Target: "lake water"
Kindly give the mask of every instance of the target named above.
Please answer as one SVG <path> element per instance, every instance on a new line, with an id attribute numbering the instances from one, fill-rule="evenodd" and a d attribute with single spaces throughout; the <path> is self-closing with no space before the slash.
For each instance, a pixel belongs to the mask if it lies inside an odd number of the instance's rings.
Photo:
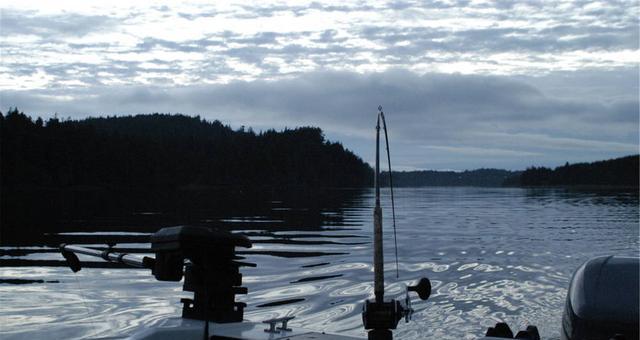
<path id="1" fill-rule="evenodd" d="M 471 339 L 483 335 L 487 328 L 500 321 L 507 321 L 512 329 L 523 329 L 529 324 L 537 325 L 543 338 L 559 339 L 560 320 L 567 286 L 574 269 L 591 257 L 609 254 L 639 256 L 639 204 L 637 192 L 569 191 L 562 189 L 478 188 L 401 188 L 396 190 L 396 206 L 400 278 L 396 280 L 390 205 L 388 191 L 383 189 L 386 293 L 388 297 L 403 298 L 405 285 L 425 275 L 433 281 L 432 295 L 426 303 L 414 298 L 415 315 L 410 323 L 401 322 L 394 334 L 397 339 L 448 338 Z M 366 190 L 353 193 L 329 206 L 304 207 L 294 202 L 271 200 L 268 211 L 213 217 L 208 222 L 222 224 L 247 233 L 255 243 L 244 261 L 256 263 L 257 268 L 243 268 L 244 282 L 250 294 L 238 298 L 248 303 L 244 319 L 258 321 L 293 314 L 292 326 L 365 337 L 361 322 L 361 307 L 364 300 L 373 296 L 371 256 L 373 191 Z M 43 247 L 2 247 L 0 279 L 43 280 L 28 284 L 0 283 L 0 333 L 5 340 L 45 338 L 68 339 L 122 335 L 170 316 L 179 316 L 181 309 L 178 298 L 185 296 L 180 283 L 156 282 L 147 270 L 100 268 L 86 268 L 75 274 L 65 267 L 27 265 L 63 260 L 54 249 Z M 82 234 L 50 235 L 54 239 L 84 240 Z M 117 245 L 126 248 L 148 248 L 140 241 Z M 104 235 L 144 239 L 145 233 L 115 235 L 111 232 Z M 260 306 L 275 302 L 285 303 L 271 307 Z M 312 221 L 305 219 L 307 211 Z M 12 260 L 26 260 L 17 264 Z"/>

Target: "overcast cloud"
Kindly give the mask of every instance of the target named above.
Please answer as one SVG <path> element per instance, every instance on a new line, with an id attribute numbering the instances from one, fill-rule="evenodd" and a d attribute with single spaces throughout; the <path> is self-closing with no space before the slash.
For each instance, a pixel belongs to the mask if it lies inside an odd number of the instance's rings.
<path id="1" fill-rule="evenodd" d="M 483 167 L 521 169 L 532 164 L 554 166 L 565 163 L 609 158 L 638 152 L 638 59 L 638 1 L 492 1 L 300 2 L 255 5 L 251 2 L 220 5 L 207 3 L 168 3 L 145 7 L 122 1 L 108 7 L 83 1 L 63 7 L 50 3 L 22 1 L 3 4 L 0 26 L 1 32 L 0 96 L 2 111 L 13 105 L 32 115 L 72 117 L 159 112 L 178 112 L 220 120 L 235 127 L 243 125 L 261 129 L 313 125 L 321 127 L 330 139 L 338 140 L 370 162 L 373 158 L 373 129 L 377 104 L 384 105 L 390 127 L 393 163 L 404 169 L 465 169 Z"/>

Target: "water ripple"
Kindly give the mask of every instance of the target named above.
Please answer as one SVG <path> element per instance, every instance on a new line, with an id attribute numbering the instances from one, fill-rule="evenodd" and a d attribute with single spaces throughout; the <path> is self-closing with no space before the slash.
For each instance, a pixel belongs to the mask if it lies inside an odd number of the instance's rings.
<path id="1" fill-rule="evenodd" d="M 483 335 L 487 327 L 504 320 L 514 329 L 523 329 L 529 324 L 537 325 L 543 338 L 558 338 L 561 315 L 568 283 L 574 269 L 588 258 L 607 254 L 636 255 L 639 242 L 638 195 L 607 193 L 570 193 L 560 190 L 538 190 L 485 188 L 402 188 L 396 192 L 400 279 L 396 281 L 391 229 L 385 229 L 386 297 L 404 298 L 404 286 L 425 275 L 432 280 L 432 297 L 426 302 L 414 299 L 414 322 L 400 324 L 394 334 L 400 339 L 447 338 L 471 339 Z M 246 232 L 266 242 L 255 245 L 263 254 L 245 254 L 246 261 L 256 263 L 258 268 L 243 269 L 243 280 L 250 293 L 237 299 L 248 303 L 244 318 L 255 321 L 295 314 L 292 326 L 365 337 L 360 315 L 363 300 L 373 297 L 373 269 L 371 265 L 372 192 L 367 192 L 351 202 L 323 211 L 324 216 L 343 220 L 342 224 L 334 221 L 322 224 L 326 231 L 275 231 L 264 229 L 265 222 L 278 224 L 288 213 L 300 215 L 301 208 L 292 209 L 279 202 L 273 217 L 264 215 L 224 217 L 241 220 Z M 181 283 L 157 282 L 145 270 L 84 269 L 76 275 L 61 267 L 0 267 L 0 279 L 16 278 L 60 282 L 23 285 L 0 284 L 0 320 L 4 339 L 58 338 L 71 339 L 113 336 L 133 332 L 138 326 L 149 326 L 169 316 L 180 315 L 180 298 L 190 294 L 181 291 Z M 28 259 L 62 260 L 54 249 L 28 247 L 20 249 L 2 247 L 3 256 Z M 268 255 L 272 252 L 318 252 L 326 256 L 285 258 Z M 383 189 L 384 217 L 390 217 L 389 198 Z"/>

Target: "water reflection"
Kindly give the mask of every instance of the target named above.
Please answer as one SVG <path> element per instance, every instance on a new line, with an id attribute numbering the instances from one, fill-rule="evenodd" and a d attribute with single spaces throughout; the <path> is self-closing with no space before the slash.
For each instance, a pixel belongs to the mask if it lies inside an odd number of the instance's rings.
<path id="1" fill-rule="evenodd" d="M 566 288 L 572 272 L 583 260 L 603 254 L 638 255 L 638 196 L 631 193 L 575 192 L 553 189 L 401 188 L 396 195 L 400 278 L 396 282 L 391 229 L 385 236 L 387 296 L 403 297 L 404 285 L 424 275 L 432 279 L 433 292 L 429 301 L 414 303 L 414 321 L 408 324 L 401 323 L 395 335 L 401 339 L 444 338 L 474 338 L 499 321 L 508 321 L 514 329 L 536 324 L 544 338 L 557 338 Z M 243 232 L 256 241 L 255 247 L 243 253 L 244 261 L 256 263 L 259 267 L 242 270 L 250 294 L 238 298 L 248 303 L 245 318 L 255 321 L 295 314 L 294 326 L 364 337 L 360 313 L 362 300 L 373 297 L 371 254 L 372 193 L 357 191 L 312 203 L 290 198 L 273 199 L 271 194 L 253 210 L 246 207 L 233 209 L 228 214 L 199 211 L 198 219 Z M 44 282 L 25 285 L 0 284 L 0 321 L 3 326 L 3 339 L 25 339 L 45 336 L 71 339 L 92 336 L 111 336 L 130 332 L 140 325 L 150 325 L 166 317 L 180 315 L 179 299 L 184 296 L 180 284 L 155 281 L 147 271 L 100 268 L 88 268 L 74 275 L 65 267 L 6 267 L 12 260 L 63 262 L 56 249 L 30 245 L 24 248 L 8 247 L 0 248 L 0 279 L 17 278 Z M 146 253 L 149 247 L 144 239 L 150 231 L 127 229 L 129 233 L 75 234 L 50 234 L 50 241 L 71 240 L 104 247 L 104 239 L 119 241 L 119 248 Z M 391 217 L 387 196 L 383 196 L 384 218 Z M 139 215 L 151 219 L 163 214 Z"/>

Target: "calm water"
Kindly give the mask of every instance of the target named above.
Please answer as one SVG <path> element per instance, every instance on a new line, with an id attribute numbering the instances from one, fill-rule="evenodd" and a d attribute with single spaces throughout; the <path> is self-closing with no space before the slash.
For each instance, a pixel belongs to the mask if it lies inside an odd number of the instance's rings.
<path id="1" fill-rule="evenodd" d="M 499 321 L 506 321 L 515 329 L 524 329 L 528 323 L 537 325 L 543 338 L 558 338 L 562 307 L 572 271 L 584 261 L 595 256 L 609 254 L 639 256 L 638 193 L 602 192 L 570 192 L 558 189 L 446 188 L 397 189 L 396 196 L 400 278 L 396 279 L 388 195 L 384 197 L 386 281 L 387 296 L 399 298 L 404 294 L 403 284 L 427 275 L 433 283 L 432 297 L 425 303 L 414 298 L 414 320 L 407 324 L 401 322 L 395 333 L 397 339 L 448 338 L 474 338 Z M 254 321 L 288 315 L 296 315 L 293 326 L 365 337 L 360 314 L 362 301 L 373 296 L 371 256 L 373 191 L 364 191 L 329 207 L 313 207 L 313 221 L 305 221 L 305 208 L 282 201 L 269 201 L 270 211 L 259 215 L 216 216 L 217 222 L 236 226 L 256 242 L 246 258 L 258 268 L 244 268 L 244 284 L 251 293 L 239 299 L 249 302 L 244 318 Z M 146 270 L 86 268 L 75 275 L 65 267 L 35 266 L 5 267 L 0 268 L 0 279 L 44 280 L 29 284 L 0 284 L 0 333 L 3 339 L 62 338 L 69 339 L 127 334 L 142 325 L 150 325 L 165 317 L 180 315 L 179 297 L 185 296 L 179 283 L 156 282 Z M 16 248 L 4 247 L 1 260 L 61 260 L 62 256 L 47 248 L 27 248 L 19 253 Z M 147 243 L 129 243 L 118 245 L 129 248 L 147 248 Z M 299 301 L 272 307 L 259 307 L 264 304 L 292 300 Z M 56 235 L 76 240 L 83 235 Z"/>

